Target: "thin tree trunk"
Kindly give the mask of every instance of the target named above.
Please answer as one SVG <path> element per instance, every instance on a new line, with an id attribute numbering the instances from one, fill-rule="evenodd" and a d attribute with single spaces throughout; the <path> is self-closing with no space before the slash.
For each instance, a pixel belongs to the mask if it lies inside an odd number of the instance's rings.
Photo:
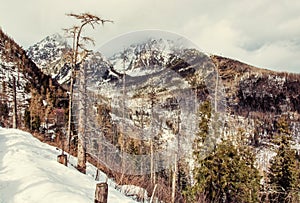
<path id="1" fill-rule="evenodd" d="M 67 131 L 68 147 L 69 152 L 70 154 L 71 142 L 71 127 L 72 117 L 72 113 L 73 97 L 73 80 L 74 82 L 73 75 L 73 69 L 72 67 L 71 73 L 70 86 L 69 105 L 68 122 L 68 129 L 67 127 L 68 131 Z"/>
<path id="2" fill-rule="evenodd" d="M 83 66 L 81 69 L 79 81 L 79 104 L 78 108 L 79 112 L 78 125 L 78 162 L 77 167 L 80 172 L 85 173 L 86 173 L 86 148 L 85 143 L 86 135 L 86 119 L 87 121 L 86 112 L 86 99 L 87 95 L 86 86 L 86 70 Z"/>
<path id="3" fill-rule="evenodd" d="M 73 37 L 72 53 L 71 60 L 71 75 L 70 80 L 69 105 L 68 123 L 67 140 L 68 138 L 68 149 L 70 154 L 71 138 L 72 138 L 71 134 L 71 130 L 72 114 L 73 96 L 73 90 L 75 74 L 74 73 L 75 69 L 74 71 L 77 61 L 77 54 L 75 53 L 76 39 L 76 34 L 75 29 L 72 37 Z"/>
<path id="4" fill-rule="evenodd" d="M 153 116 L 154 112 L 154 105 L 156 97 L 155 96 L 155 91 L 151 81 L 151 88 L 152 88 L 150 93 L 151 111 L 151 127 L 150 144 L 150 175 L 151 183 L 154 184 L 156 183 L 155 171 L 154 162 L 155 162 L 154 157 L 154 145 L 153 141 L 154 133 L 154 120 Z"/>
<path id="5" fill-rule="evenodd" d="M 13 78 L 13 128 L 17 128 L 18 127 L 17 124 L 17 106 L 16 91 L 16 81 L 14 75 Z"/>
<path id="6" fill-rule="evenodd" d="M 175 164 L 174 162 L 174 168 L 172 182 L 172 198 L 171 202 L 174 203 L 175 203 L 175 197 L 176 187 L 176 183 L 177 167 L 177 154 L 175 154 L 174 160 Z"/>
<path id="7" fill-rule="evenodd" d="M 154 184 L 154 164 L 153 151 L 153 147 L 152 138 L 150 138 L 150 178 L 151 184 Z"/>
<path id="8" fill-rule="evenodd" d="M 217 105 L 218 97 L 218 90 L 219 80 L 218 67 L 216 67 L 216 80 L 215 89 L 214 108 L 215 112 L 219 111 L 218 110 L 218 103 Z"/>
<path id="9" fill-rule="evenodd" d="M 157 186 L 157 184 L 155 184 L 151 197 L 150 202 L 151 203 L 153 202 L 154 197 Z"/>

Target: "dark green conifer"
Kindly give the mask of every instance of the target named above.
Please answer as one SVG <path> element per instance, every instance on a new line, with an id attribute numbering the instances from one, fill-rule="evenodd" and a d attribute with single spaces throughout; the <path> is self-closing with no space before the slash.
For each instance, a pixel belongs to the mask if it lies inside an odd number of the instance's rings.
<path id="1" fill-rule="evenodd" d="M 268 190 L 270 202 L 295 202 L 300 201 L 299 196 L 300 198 L 299 186 L 300 188 L 299 181 L 299 162 L 296 158 L 296 151 L 291 148 L 291 137 L 288 125 L 285 119 L 279 119 L 278 123 L 277 121 L 278 134 L 276 142 L 279 146 L 276 152 L 276 156 L 272 159 L 268 174 L 269 184 L 270 189 Z"/>
<path id="2" fill-rule="evenodd" d="M 219 137 L 211 134 L 210 127 L 213 126 L 210 122 L 212 115 L 211 110 L 211 106 L 209 102 L 204 102 L 200 108 L 200 115 L 199 130 L 194 142 L 194 150 L 193 154 L 195 159 L 193 174 L 193 185 L 186 194 L 190 202 L 258 202 L 260 183 L 260 177 L 258 171 L 254 166 L 255 156 L 251 148 L 240 143 L 234 145 L 231 140 L 224 140 L 215 147 L 211 148 L 207 143 L 207 139 L 214 139 L 210 137 Z M 210 150 L 207 155 L 207 150 Z"/>

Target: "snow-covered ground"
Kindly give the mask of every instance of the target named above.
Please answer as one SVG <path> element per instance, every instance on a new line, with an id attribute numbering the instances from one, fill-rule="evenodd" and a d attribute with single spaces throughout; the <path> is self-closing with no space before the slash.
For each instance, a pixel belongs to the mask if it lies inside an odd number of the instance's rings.
<path id="1" fill-rule="evenodd" d="M 92 165 L 88 164 L 87 175 L 81 174 L 73 166 L 66 167 L 60 164 L 56 161 L 57 157 L 60 153 L 56 148 L 41 142 L 28 133 L 19 130 L 11 129 L 5 129 L 0 127 L 0 203 L 64 203 L 68 202 L 77 203 L 87 203 L 94 202 L 94 198 L 95 188 L 97 183 L 92 176 L 96 170 Z M 108 203 L 130 203 L 135 201 L 125 196 L 118 191 L 114 189 L 114 183 L 109 180 Z M 106 179 L 105 174 L 101 173 L 100 182 Z M 74 163 L 77 161 L 72 157 L 69 159 Z"/>

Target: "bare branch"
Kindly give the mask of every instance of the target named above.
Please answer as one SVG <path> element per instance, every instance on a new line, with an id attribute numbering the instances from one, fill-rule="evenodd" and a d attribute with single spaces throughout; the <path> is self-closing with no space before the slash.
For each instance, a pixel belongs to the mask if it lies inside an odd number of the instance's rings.
<path id="1" fill-rule="evenodd" d="M 89 37 L 82 37 L 83 42 L 86 43 L 90 43 L 95 46 L 95 40 Z"/>
<path id="2" fill-rule="evenodd" d="M 89 13 L 84 13 L 77 15 L 79 14 L 76 14 L 70 13 L 65 15 L 73 17 L 79 20 L 81 20 L 81 23 L 84 24 L 90 24 L 94 30 L 94 24 L 99 24 L 100 22 L 103 26 L 106 23 L 113 23 L 113 21 L 111 20 L 103 19 L 95 15 L 93 15 Z"/>
<path id="3" fill-rule="evenodd" d="M 85 49 L 85 45 L 81 43 L 78 43 L 78 47 L 84 50 Z"/>
<path id="4" fill-rule="evenodd" d="M 72 63 L 72 58 L 73 52 L 70 50 L 68 51 L 63 54 L 63 60 L 68 63 Z"/>
<path id="5" fill-rule="evenodd" d="M 67 38 L 73 38 L 74 34 L 77 33 L 77 32 L 80 27 L 78 26 L 73 26 L 69 28 L 64 28 L 63 30 Z"/>

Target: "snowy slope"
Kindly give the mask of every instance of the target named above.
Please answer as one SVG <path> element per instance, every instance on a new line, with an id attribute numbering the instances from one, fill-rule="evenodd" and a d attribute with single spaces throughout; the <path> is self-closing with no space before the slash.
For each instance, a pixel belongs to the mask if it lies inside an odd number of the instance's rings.
<path id="1" fill-rule="evenodd" d="M 0 128 L 0 203 L 31 203 L 35 202 L 44 203 L 48 202 L 63 203 L 69 202 L 76 203 L 93 202 L 96 183 L 91 175 L 85 175 L 80 173 L 70 166 L 66 167 L 56 162 L 56 156 L 60 153 L 56 148 L 40 142 L 30 134 L 19 130 Z M 136 202 L 126 197 L 112 187 L 113 183 L 109 180 L 108 202 L 119 203 Z M 95 174 L 95 168 L 88 164 L 88 174 Z M 105 180 L 105 174 L 101 174 L 101 179 Z"/>

